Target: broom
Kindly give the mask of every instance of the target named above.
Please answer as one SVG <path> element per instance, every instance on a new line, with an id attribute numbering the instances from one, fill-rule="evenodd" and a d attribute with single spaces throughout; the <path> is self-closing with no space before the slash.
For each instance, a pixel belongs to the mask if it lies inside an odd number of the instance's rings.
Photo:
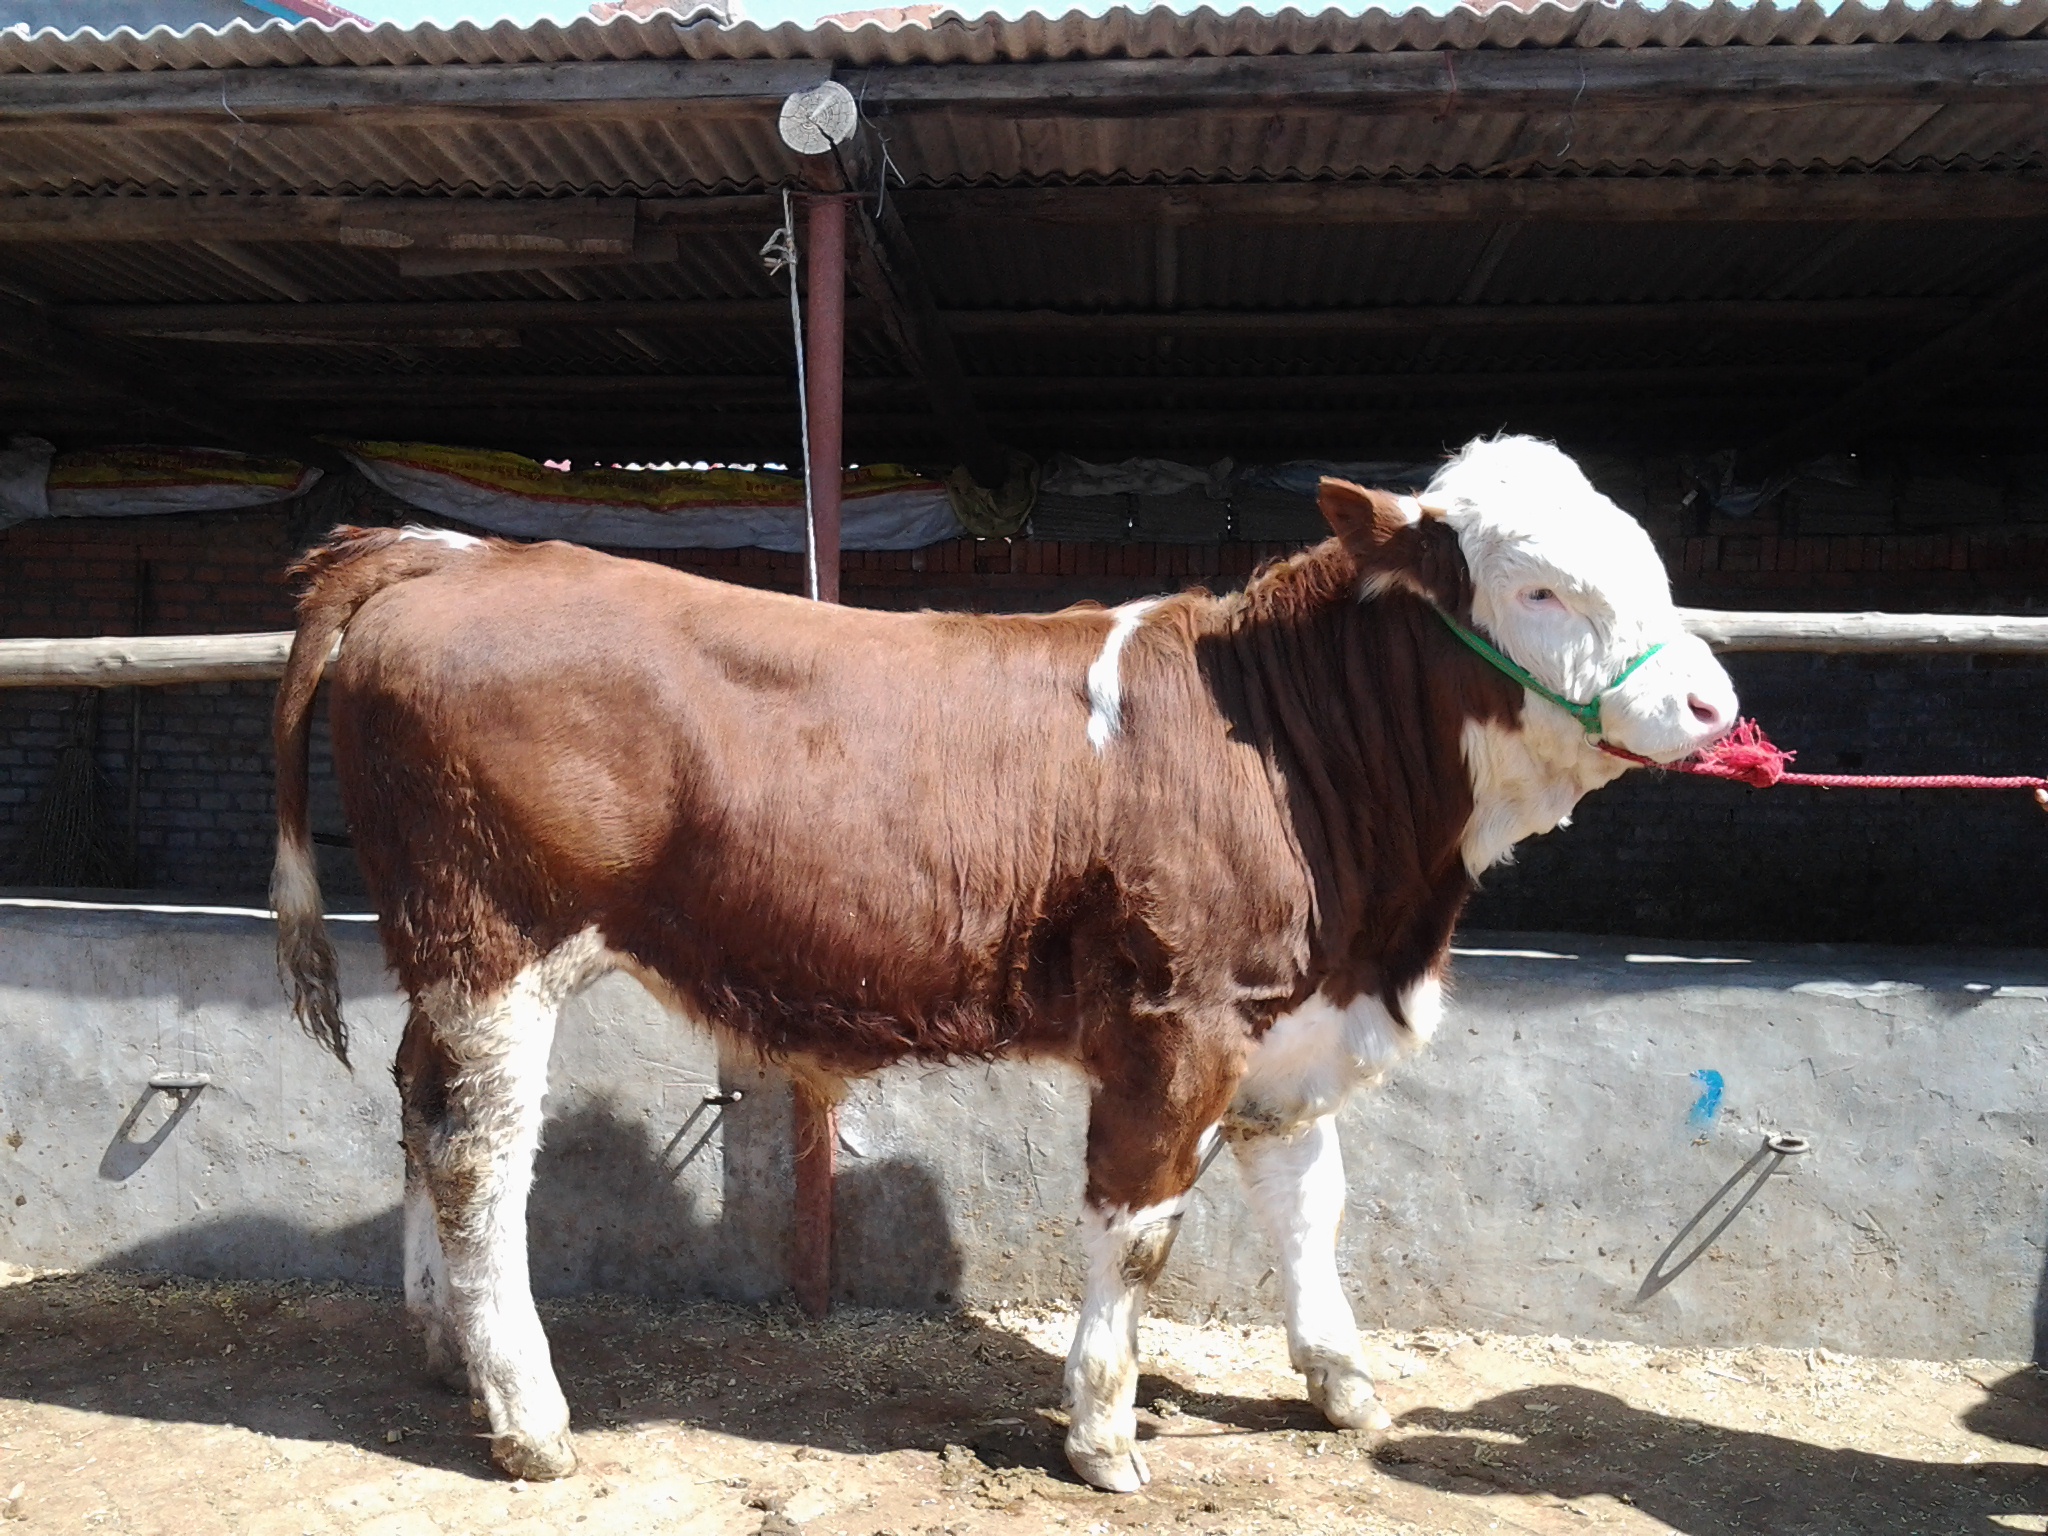
<path id="1" fill-rule="evenodd" d="M 102 798 L 106 784 L 94 757 L 100 703 L 99 690 L 83 690 L 73 701 L 65 746 L 60 749 L 52 778 L 27 827 L 12 875 L 12 883 L 35 888 L 112 888 L 122 885 L 126 876 L 125 861 L 105 821 Z"/>

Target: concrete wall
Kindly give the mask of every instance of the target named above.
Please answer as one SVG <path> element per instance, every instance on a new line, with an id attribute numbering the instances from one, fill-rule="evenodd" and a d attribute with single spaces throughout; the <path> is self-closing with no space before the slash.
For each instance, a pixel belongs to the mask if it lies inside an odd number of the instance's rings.
<path id="1" fill-rule="evenodd" d="M 1751 948 L 1642 955 L 1609 940 L 1519 938 L 1460 957 L 1456 1005 L 1434 1049 L 1347 1112 L 1344 1134 L 1352 1191 L 1342 1258 L 1363 1322 L 1393 1326 L 1457 1325 L 1687 1343 L 1770 1343 L 1899 1354 L 2021 1356 L 2034 1351 L 2048 1205 L 2043 1030 L 2048 956 Z M 338 924 L 358 1047 L 351 1076 L 287 1024 L 271 960 L 272 925 L 261 914 L 79 910 L 5 902 L 0 924 L 0 1258 L 33 1265 L 147 1267 L 215 1275 L 396 1281 L 399 1150 L 388 1064 L 400 1016 L 365 921 Z M 748 1299 L 778 1295 L 789 1232 L 788 1103 L 773 1078 L 666 1019 L 633 984 L 610 978 L 572 1005 L 555 1049 L 549 1130 L 531 1221 L 537 1287 Z M 843 1115 L 837 1293 L 849 1301 L 916 1307 L 1073 1295 L 1083 1122 L 1079 1084 L 1058 1069 L 904 1068 L 858 1088 Z M 1159 1302 L 1177 1313 L 1264 1311 L 1273 1293 L 1270 1261 L 1225 1156 L 1201 1182 Z M 1664 1243 L 1753 1152 L 1767 1128 L 1808 1134 L 1816 1150 L 1783 1168 L 1704 1260 L 1641 1308 L 1631 1300 Z M 146 1083 L 156 1072 L 209 1072 L 214 1080 L 179 1116 Z M 747 1097 L 720 1111 L 705 1096 L 737 1086 Z"/>

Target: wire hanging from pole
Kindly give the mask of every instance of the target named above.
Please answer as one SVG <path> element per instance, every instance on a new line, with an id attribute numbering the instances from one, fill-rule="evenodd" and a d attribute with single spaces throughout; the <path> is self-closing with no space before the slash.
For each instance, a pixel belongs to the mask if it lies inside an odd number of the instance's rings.
<path id="1" fill-rule="evenodd" d="M 799 256 L 791 190 L 786 187 L 781 190 L 784 221 L 761 248 L 760 255 L 771 276 L 787 271 L 796 367 L 805 515 L 808 595 L 813 601 L 820 599 L 820 579 L 808 414 L 808 397 L 805 350 L 799 288 Z"/>

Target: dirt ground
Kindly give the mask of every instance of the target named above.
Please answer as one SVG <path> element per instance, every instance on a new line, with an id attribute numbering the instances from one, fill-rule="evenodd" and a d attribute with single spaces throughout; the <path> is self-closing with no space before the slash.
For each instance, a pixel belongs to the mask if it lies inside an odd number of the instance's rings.
<path id="1" fill-rule="evenodd" d="M 678 1532 L 752 1536 L 1026 1536 L 1030 1533 L 1480 1532 L 1930 1536 L 2048 1530 L 2048 1384 L 2029 1366 L 1888 1361 L 1779 1350 L 1703 1351 L 1450 1332 L 1371 1335 L 1368 1344 L 1398 1428 L 1378 1447 L 1320 1426 L 1271 1327 L 1147 1322 L 1141 1420 L 1155 1480 L 1143 1495 L 1113 1498 L 1075 1483 L 1060 1458 L 1060 1368 L 1072 1314 L 1038 1309 L 931 1318 L 858 1311 L 812 1326 L 787 1309 L 584 1300 L 545 1307 L 557 1362 L 576 1415 L 583 1470 L 565 1483 L 525 1486 L 495 1476 L 468 1403 L 424 1384 L 396 1297 L 361 1289 L 9 1271 L 0 1286 L 0 1514 L 4 1530 L 319 1536 L 591 1536 Z"/>

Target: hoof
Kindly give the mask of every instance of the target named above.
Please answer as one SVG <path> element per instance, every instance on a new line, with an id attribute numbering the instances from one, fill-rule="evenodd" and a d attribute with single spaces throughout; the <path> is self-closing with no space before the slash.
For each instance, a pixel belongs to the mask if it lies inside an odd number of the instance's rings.
<path id="1" fill-rule="evenodd" d="M 1359 1367 L 1348 1365 L 1318 1366 L 1304 1373 L 1309 1400 L 1335 1428 L 1383 1434 L 1392 1427 L 1391 1417 L 1377 1398 L 1368 1375 Z"/>
<path id="2" fill-rule="evenodd" d="M 1077 1447 L 1070 1438 L 1066 1447 L 1068 1461 L 1076 1475 L 1091 1486 L 1113 1493 L 1135 1493 L 1151 1480 L 1151 1474 L 1144 1458 L 1134 1445 L 1119 1450 L 1097 1451 Z"/>
<path id="3" fill-rule="evenodd" d="M 503 1435 L 494 1437 L 492 1445 L 492 1462 L 510 1477 L 529 1481 L 548 1481 L 568 1476 L 576 1469 L 577 1461 L 570 1435 L 564 1432 L 539 1443 L 519 1435 Z"/>

